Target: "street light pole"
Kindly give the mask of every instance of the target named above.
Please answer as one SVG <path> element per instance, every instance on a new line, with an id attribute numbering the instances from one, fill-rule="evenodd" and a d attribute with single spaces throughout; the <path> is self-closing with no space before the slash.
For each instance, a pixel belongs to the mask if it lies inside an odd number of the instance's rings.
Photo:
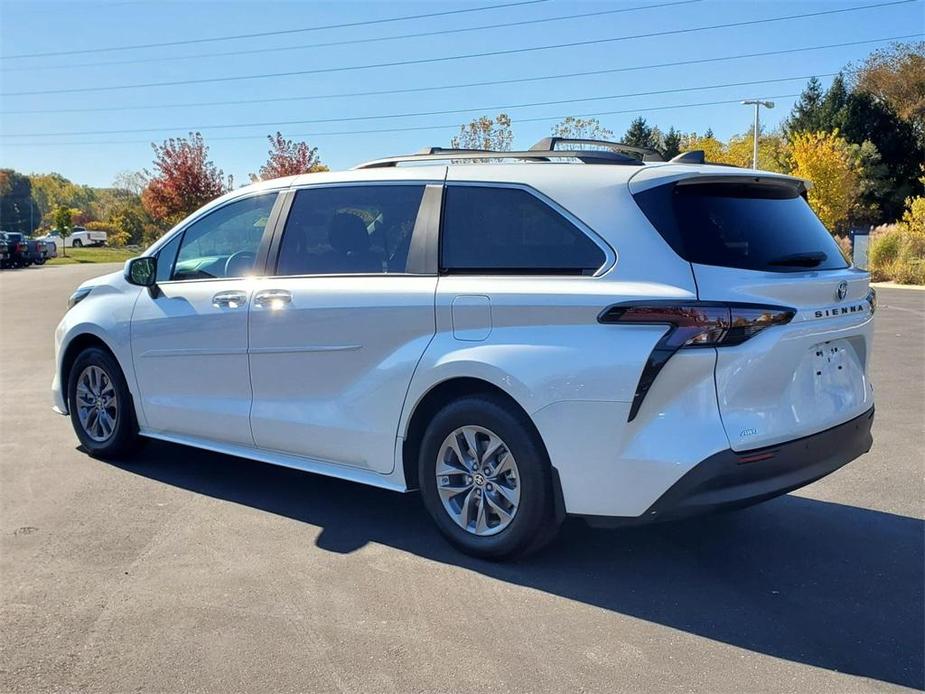
<path id="1" fill-rule="evenodd" d="M 762 105 L 769 109 L 774 108 L 774 102 L 755 99 L 742 100 L 742 105 L 754 105 L 754 122 L 753 145 L 753 155 L 752 164 L 754 169 L 758 169 L 759 128 L 759 110 Z"/>

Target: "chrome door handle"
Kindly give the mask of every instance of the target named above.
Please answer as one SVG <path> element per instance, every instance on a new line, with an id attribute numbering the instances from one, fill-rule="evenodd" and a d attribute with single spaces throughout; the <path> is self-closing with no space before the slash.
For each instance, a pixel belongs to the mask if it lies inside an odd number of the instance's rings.
<path id="1" fill-rule="evenodd" d="M 254 298 L 254 305 L 260 307 L 274 309 L 279 309 L 292 302 L 292 294 L 288 290 L 274 289 L 269 289 L 257 292 Z"/>
<path id="2" fill-rule="evenodd" d="M 226 291 L 215 294 L 212 298 L 212 305 L 216 308 L 229 308 L 236 309 L 246 304 L 247 296 L 245 292 L 241 291 Z"/>

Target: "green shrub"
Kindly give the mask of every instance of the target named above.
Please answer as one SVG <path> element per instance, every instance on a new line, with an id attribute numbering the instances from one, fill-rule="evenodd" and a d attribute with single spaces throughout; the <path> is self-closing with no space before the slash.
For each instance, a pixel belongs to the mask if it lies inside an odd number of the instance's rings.
<path id="1" fill-rule="evenodd" d="M 875 229 L 871 237 L 868 260 L 873 281 L 893 281 L 905 284 L 925 284 L 925 234 L 909 224 L 886 225 Z"/>
<path id="2" fill-rule="evenodd" d="M 925 260 L 911 260 L 907 259 L 898 261 L 894 264 L 893 279 L 897 283 L 913 285 L 925 285 Z"/>
<path id="3" fill-rule="evenodd" d="M 886 281 L 890 279 L 892 268 L 899 254 L 900 244 L 900 231 L 898 225 L 883 225 L 874 229 L 870 238 L 868 253 L 868 268 L 874 281 Z"/>

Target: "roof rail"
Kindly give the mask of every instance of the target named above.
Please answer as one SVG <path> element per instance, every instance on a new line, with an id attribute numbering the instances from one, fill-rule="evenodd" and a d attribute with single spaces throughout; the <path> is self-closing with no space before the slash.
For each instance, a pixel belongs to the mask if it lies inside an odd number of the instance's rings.
<path id="1" fill-rule="evenodd" d="M 534 144 L 530 150 L 545 151 L 556 151 L 558 145 L 578 146 L 590 146 L 602 148 L 616 152 L 625 152 L 629 153 L 639 160 L 653 162 L 664 162 L 664 158 L 660 153 L 653 149 L 629 145 L 619 142 L 614 142 L 605 140 L 578 138 L 554 137 L 546 137 Z"/>
<path id="2" fill-rule="evenodd" d="M 586 164 L 624 165 L 637 166 L 642 164 L 641 159 L 613 151 L 583 151 L 555 150 L 503 151 L 472 149 L 459 149 L 436 147 L 428 147 L 415 154 L 389 157 L 362 163 L 352 168 L 363 169 L 393 167 L 401 163 L 437 161 L 470 161 L 512 159 L 528 161 L 548 161 L 556 159 L 575 159 Z"/>

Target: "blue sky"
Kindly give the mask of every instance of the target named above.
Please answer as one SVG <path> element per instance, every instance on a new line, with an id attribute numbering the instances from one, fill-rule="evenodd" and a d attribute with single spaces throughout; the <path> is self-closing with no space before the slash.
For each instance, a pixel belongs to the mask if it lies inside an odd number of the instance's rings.
<path id="1" fill-rule="evenodd" d="M 526 148 L 545 135 L 563 115 L 623 111 L 598 117 L 619 136 L 637 113 L 659 127 L 701 132 L 710 127 L 722 138 L 749 128 L 752 111 L 736 103 L 689 107 L 682 105 L 756 97 L 774 98 L 778 107 L 762 115 L 772 127 L 787 115 L 807 76 L 833 73 L 885 43 L 860 42 L 925 31 L 924 0 L 824 16 L 555 49 L 411 65 L 194 84 L 65 93 L 60 91 L 356 66 L 489 52 L 668 31 L 876 4 L 885 0 L 830 0 L 793 2 L 696 0 L 546 1 L 467 13 L 283 35 L 138 49 L 20 58 L 7 56 L 128 46 L 313 27 L 512 3 L 518 0 L 419 2 L 174 2 L 136 2 L 0 2 L 0 165 L 28 172 L 56 171 L 79 183 L 108 186 L 117 172 L 151 166 L 151 142 L 201 129 L 216 164 L 240 184 L 264 162 L 270 131 L 308 140 L 331 168 L 344 168 L 367 159 L 448 143 L 462 121 L 505 109 L 514 120 L 515 148 Z M 849 45 L 813 51 L 546 80 L 407 93 L 341 97 L 330 95 L 505 80 L 705 59 L 840 43 Z M 430 32 L 599 12 L 625 10 L 591 17 L 439 35 Z M 348 45 L 311 45 L 419 33 L 426 36 Z M 785 78 L 800 79 L 703 90 L 712 85 Z M 386 118 L 379 116 L 458 110 L 451 114 Z M 249 100 L 253 103 L 189 106 L 196 102 Z M 344 135 L 325 133 L 380 129 L 400 131 Z M 633 96 L 620 95 L 678 89 L 691 91 Z M 324 98 L 282 101 L 261 100 L 308 96 Z M 100 130 L 142 130 L 138 132 L 88 134 Z M 564 103 L 530 106 L 517 105 L 551 101 Z"/>

